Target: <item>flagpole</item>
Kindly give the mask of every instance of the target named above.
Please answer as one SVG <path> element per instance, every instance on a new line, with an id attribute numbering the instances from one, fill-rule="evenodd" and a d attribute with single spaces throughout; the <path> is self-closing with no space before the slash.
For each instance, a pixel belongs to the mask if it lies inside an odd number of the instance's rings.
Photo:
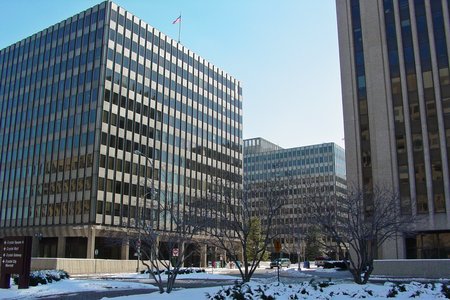
<path id="1" fill-rule="evenodd" d="M 178 22 L 179 24 L 179 32 L 178 39 L 178 43 L 180 43 L 181 39 L 180 40 L 181 34 L 181 22 L 182 24 L 181 11 L 180 13 L 180 21 Z"/>

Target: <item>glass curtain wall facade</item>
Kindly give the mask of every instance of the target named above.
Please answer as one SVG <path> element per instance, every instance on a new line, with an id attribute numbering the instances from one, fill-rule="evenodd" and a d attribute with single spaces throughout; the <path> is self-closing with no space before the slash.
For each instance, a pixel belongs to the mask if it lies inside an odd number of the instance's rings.
<path id="1" fill-rule="evenodd" d="M 242 89 L 239 81 L 112 2 L 104 2 L 4 49 L 0 50 L 0 114 L 0 231 L 2 236 L 26 234 L 36 236 L 40 247 L 34 254 L 41 256 L 76 257 L 94 257 L 94 248 L 107 258 L 129 258 L 127 247 L 108 246 L 108 237 L 122 228 L 132 228 L 143 219 L 150 220 L 156 230 L 169 232 L 174 229 L 174 216 L 212 218 L 214 206 L 206 200 L 209 185 L 217 178 L 231 178 L 233 189 L 240 190 L 242 182 Z"/>
<path id="2" fill-rule="evenodd" d="M 449 67 L 450 25 L 449 12 L 450 0 L 388 0 L 366 1 L 351 0 L 347 1 L 337 1 L 338 21 L 341 58 L 341 65 L 346 143 L 349 182 L 371 188 L 368 183 L 380 186 L 387 185 L 399 192 L 401 212 L 427 221 L 413 224 L 411 230 L 417 231 L 417 235 L 408 236 L 386 244 L 380 254 L 380 258 L 450 258 L 450 180 L 449 176 L 450 124 L 450 86 Z M 361 111 L 355 110 L 355 104 L 360 103 L 360 89 L 361 77 L 364 75 L 368 118 L 362 118 Z M 365 180 L 366 172 L 365 146 L 369 146 L 371 166 L 370 180 Z M 363 136 L 354 133 L 358 130 L 362 131 L 367 125 L 369 145 Z M 361 34 L 355 35 L 348 34 L 356 31 Z M 378 17 L 374 17 L 374 12 L 378 12 Z M 361 68 L 366 71 L 362 76 Z"/>
<path id="3" fill-rule="evenodd" d="M 328 143 L 294 148 L 284 149 L 262 138 L 244 139 L 244 188 L 260 184 L 276 178 L 287 185 L 289 190 L 289 196 L 279 198 L 284 202 L 281 210 L 274 220 L 274 231 L 279 237 L 283 246 L 283 253 L 295 261 L 298 255 L 304 256 L 305 244 L 305 237 L 312 225 L 309 217 L 312 207 L 308 203 L 308 195 L 312 190 L 319 187 L 329 195 L 330 200 L 345 197 L 347 189 L 345 163 L 345 150 L 333 143 Z M 264 201 L 255 193 L 249 193 L 250 201 L 254 215 L 260 216 L 263 225 L 265 221 L 264 216 L 258 215 L 258 201 Z M 334 209 L 339 209 L 336 201 Z"/>

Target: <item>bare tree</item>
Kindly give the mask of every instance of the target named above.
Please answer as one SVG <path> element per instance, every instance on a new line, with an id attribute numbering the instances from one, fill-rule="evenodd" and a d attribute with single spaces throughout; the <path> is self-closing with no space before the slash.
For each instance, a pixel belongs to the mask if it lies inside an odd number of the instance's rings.
<path id="1" fill-rule="evenodd" d="M 221 204 L 221 208 L 217 210 L 217 220 L 219 220 L 217 226 L 211 227 L 211 239 L 210 243 L 225 252 L 227 256 L 238 268 L 243 282 L 248 282 L 266 253 L 267 247 L 270 245 L 277 234 L 273 231 L 273 224 L 275 217 L 277 217 L 286 197 L 289 195 L 289 186 L 283 181 L 274 179 L 255 185 L 245 187 L 243 192 L 237 191 L 236 194 L 227 183 L 229 181 L 216 181 L 216 189 L 211 191 L 209 197 L 214 199 Z M 260 234 L 257 235 L 258 241 L 255 241 L 254 224 L 255 217 L 261 220 Z M 231 195 L 235 193 L 235 198 Z"/>
<path id="2" fill-rule="evenodd" d="M 347 197 L 338 198 L 330 196 L 319 190 L 314 191 L 310 196 L 310 202 L 313 207 L 312 220 L 323 229 L 325 234 L 332 238 L 333 242 L 332 246 L 348 258 L 344 260 L 354 279 L 355 283 L 366 284 L 373 270 L 373 263 L 381 245 L 388 240 L 400 234 L 405 233 L 413 220 L 412 215 L 402 215 L 400 211 L 400 200 L 398 194 L 383 188 L 375 188 L 370 191 L 358 189 L 349 190 Z M 338 206 L 337 211 L 331 207 Z"/>
<path id="3" fill-rule="evenodd" d="M 315 260 L 316 257 L 321 257 L 325 254 L 327 247 L 323 247 L 326 245 L 326 237 L 320 232 L 320 228 L 317 226 L 310 226 L 305 236 L 305 260 Z"/>
<path id="4" fill-rule="evenodd" d="M 160 293 L 170 293 L 173 289 L 177 276 L 184 265 L 193 255 L 200 253 L 202 241 L 198 237 L 203 232 L 204 228 L 201 218 L 190 218 L 166 209 L 165 211 L 170 215 L 173 228 L 170 232 L 158 231 L 153 227 L 154 222 L 147 218 L 138 225 L 138 236 L 133 236 L 130 240 L 130 246 L 135 249 L 142 264 L 147 267 L 150 278 L 153 278 L 158 288 Z M 167 275 L 166 282 L 161 275 L 164 271 Z"/>
<path id="5" fill-rule="evenodd" d="M 293 258 L 292 255 L 295 254 L 297 258 L 298 268 L 299 270 L 300 268 L 301 259 L 303 252 L 304 254 L 305 246 L 303 243 L 305 239 L 305 231 L 301 225 L 302 224 L 296 223 L 298 224 L 291 224 L 293 225 L 288 228 L 289 229 L 289 233 L 288 233 L 292 241 L 293 242 L 287 243 L 285 244 L 284 249 L 288 252 L 289 256 L 289 258 L 292 262 Z"/>
<path id="6" fill-rule="evenodd" d="M 167 185 L 167 179 L 164 172 L 159 175 L 158 170 L 154 168 L 153 161 L 138 149 L 133 152 L 145 158 L 149 166 L 154 170 L 155 174 L 150 173 L 149 176 L 142 176 L 138 190 L 138 214 L 136 217 L 134 225 L 137 231 L 137 235 L 129 236 L 130 246 L 136 250 L 139 260 L 146 266 L 151 278 L 154 279 L 160 293 L 170 293 L 174 286 L 177 276 L 184 265 L 195 253 L 200 251 L 200 242 L 199 235 L 204 232 L 206 223 L 204 217 L 188 211 L 183 207 L 164 202 L 167 197 L 161 190 L 157 191 L 154 184 L 155 178 Z M 161 273 L 165 271 L 168 276 L 166 282 L 163 281 Z M 158 222 L 167 231 L 156 230 Z M 156 208 L 158 212 L 157 218 L 153 213 Z"/>

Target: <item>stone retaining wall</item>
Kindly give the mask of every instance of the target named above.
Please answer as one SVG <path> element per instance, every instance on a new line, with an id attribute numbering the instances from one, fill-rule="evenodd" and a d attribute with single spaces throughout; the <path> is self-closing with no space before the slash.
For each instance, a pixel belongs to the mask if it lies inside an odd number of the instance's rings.
<path id="1" fill-rule="evenodd" d="M 373 275 L 379 275 L 397 277 L 401 277 L 432 278 L 450 278 L 450 259 L 400 259 L 398 260 L 375 260 Z"/>
<path id="2" fill-rule="evenodd" d="M 61 269 L 67 271 L 70 275 L 83 274 L 108 273 L 123 273 L 136 272 L 137 262 L 136 260 L 121 260 L 99 259 L 83 259 L 61 258 L 32 258 L 31 266 L 31 270 L 54 269 Z M 145 265 L 139 264 L 139 269 L 142 270 L 146 269 Z"/>

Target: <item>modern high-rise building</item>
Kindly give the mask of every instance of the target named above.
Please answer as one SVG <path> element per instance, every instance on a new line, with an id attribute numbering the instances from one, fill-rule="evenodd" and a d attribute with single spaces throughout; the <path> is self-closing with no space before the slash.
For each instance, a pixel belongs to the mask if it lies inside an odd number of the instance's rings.
<path id="1" fill-rule="evenodd" d="M 337 212 L 338 206 L 338 199 L 345 196 L 347 187 L 346 181 L 345 158 L 345 150 L 333 143 L 328 143 L 285 149 L 261 138 L 244 139 L 244 192 L 247 187 L 251 191 L 252 187 L 272 181 L 281 182 L 288 190 L 286 197 L 278 197 L 282 208 L 274 219 L 273 229 L 283 245 L 282 252 L 293 258 L 304 251 L 306 235 L 313 224 L 310 214 L 314 206 L 309 203 L 312 191 L 319 189 L 328 197 L 323 201 L 330 201 L 330 207 Z M 254 204 L 252 208 L 253 215 L 260 217 L 262 225 L 266 220 L 264 214 L 259 214 L 257 203 L 265 199 L 261 193 L 248 192 L 249 202 Z"/>
<path id="2" fill-rule="evenodd" d="M 379 254 L 379 258 L 450 258 L 450 177 L 449 173 L 450 151 L 450 91 L 449 62 L 450 36 L 450 0 L 336 0 L 340 53 L 348 183 L 363 187 L 388 187 L 399 193 L 401 199 L 399 204 L 402 214 L 417 216 L 417 222 L 409 228 L 415 232 L 385 243 Z"/>
<path id="3" fill-rule="evenodd" d="M 182 45 L 110 1 L 102 3 L 0 50 L 0 236 L 34 235 L 34 256 L 131 259 L 134 251 L 125 242 L 120 247 L 110 241 L 130 231 L 143 219 L 149 220 L 158 232 L 171 232 L 175 227 L 174 216 L 185 218 L 213 216 L 214 205 L 205 202 L 209 184 L 215 179 L 226 178 L 233 189 L 240 190 L 242 183 L 242 91 L 240 82 Z"/>

